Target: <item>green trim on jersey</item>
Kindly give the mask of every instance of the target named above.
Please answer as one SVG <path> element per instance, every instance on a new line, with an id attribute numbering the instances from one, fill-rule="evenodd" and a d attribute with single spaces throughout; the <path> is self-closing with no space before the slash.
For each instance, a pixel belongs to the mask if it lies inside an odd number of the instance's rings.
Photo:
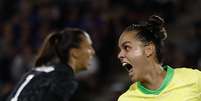
<path id="1" fill-rule="evenodd" d="M 169 83 L 172 78 L 174 73 L 174 69 L 167 65 L 163 67 L 168 70 L 167 71 L 167 72 L 165 77 L 160 87 L 161 88 L 159 88 L 155 90 L 151 90 L 144 87 L 140 82 L 140 81 L 137 82 L 137 86 L 140 91 L 146 94 L 152 94 L 156 95 L 160 94 L 160 93 Z"/>

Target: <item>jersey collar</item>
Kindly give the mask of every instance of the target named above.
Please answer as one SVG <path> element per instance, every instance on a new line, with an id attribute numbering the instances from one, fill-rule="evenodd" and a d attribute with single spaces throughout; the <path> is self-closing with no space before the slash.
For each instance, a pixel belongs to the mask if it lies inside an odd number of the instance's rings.
<path id="1" fill-rule="evenodd" d="M 164 88 L 165 90 L 165 86 L 166 88 L 172 78 L 174 73 L 174 69 L 171 67 L 167 65 L 163 67 L 165 68 L 164 69 L 168 70 L 167 71 L 166 75 L 160 87 L 161 88 L 159 88 L 155 90 L 151 90 L 144 87 L 140 82 L 141 81 L 137 81 L 137 87 L 142 93 L 147 94 L 152 94 L 156 95 L 160 94 L 160 93 Z"/>

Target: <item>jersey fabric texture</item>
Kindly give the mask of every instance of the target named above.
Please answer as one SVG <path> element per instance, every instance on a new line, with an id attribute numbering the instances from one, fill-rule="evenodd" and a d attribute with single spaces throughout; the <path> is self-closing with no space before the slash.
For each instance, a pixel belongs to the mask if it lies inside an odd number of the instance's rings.
<path id="1" fill-rule="evenodd" d="M 167 72 L 165 77 L 160 87 L 161 88 L 159 88 L 155 90 L 151 90 L 144 87 L 139 81 L 131 85 L 129 89 L 123 94 L 118 98 L 118 101 L 201 101 L 201 73 L 200 71 L 187 68 L 180 68 L 174 69 L 169 66 L 164 66 Z"/>
<path id="2" fill-rule="evenodd" d="M 62 64 L 54 64 L 56 65 L 44 66 L 35 68 L 28 72 L 21 80 L 14 91 L 12 93 L 8 99 L 8 101 L 69 101 L 71 97 L 77 88 L 78 84 L 75 78 L 73 71 L 69 66 Z"/>

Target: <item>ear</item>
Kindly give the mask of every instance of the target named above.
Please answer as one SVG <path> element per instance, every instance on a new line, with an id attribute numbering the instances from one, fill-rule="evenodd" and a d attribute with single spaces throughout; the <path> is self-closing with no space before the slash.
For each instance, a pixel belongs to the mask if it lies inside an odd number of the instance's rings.
<path id="1" fill-rule="evenodd" d="M 79 53 L 78 49 L 74 48 L 70 49 L 70 51 L 69 56 L 75 59 L 77 59 L 79 57 Z"/>
<path id="2" fill-rule="evenodd" d="M 145 43 L 145 48 L 144 52 L 145 50 L 145 55 L 148 57 L 152 56 L 154 54 L 155 50 L 155 45 L 151 42 L 146 44 Z"/>

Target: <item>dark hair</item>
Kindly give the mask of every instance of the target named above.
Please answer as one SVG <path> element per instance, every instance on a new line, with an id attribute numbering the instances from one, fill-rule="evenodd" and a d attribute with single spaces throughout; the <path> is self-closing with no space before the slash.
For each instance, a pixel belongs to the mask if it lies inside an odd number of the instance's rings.
<path id="1" fill-rule="evenodd" d="M 140 40 L 146 44 L 150 42 L 153 42 L 156 48 L 156 53 L 159 64 L 160 63 L 164 62 L 162 60 L 162 54 L 161 50 L 164 45 L 164 41 L 167 37 L 167 34 L 164 26 L 165 22 L 161 17 L 154 15 L 153 15 L 149 17 L 148 21 L 144 24 L 133 24 L 129 26 L 124 30 L 127 31 L 138 31 L 137 35 L 136 35 Z"/>
<path id="2" fill-rule="evenodd" d="M 47 64 L 52 62 L 56 62 L 53 60 L 57 59 L 60 63 L 67 64 L 67 63 L 69 60 L 69 50 L 72 48 L 78 48 L 80 47 L 80 43 L 84 36 L 85 31 L 81 30 L 82 29 L 72 28 L 67 28 L 60 32 L 54 32 L 49 34 L 45 39 L 41 49 L 40 49 L 37 57 L 35 63 L 35 67 L 36 67 Z"/>

